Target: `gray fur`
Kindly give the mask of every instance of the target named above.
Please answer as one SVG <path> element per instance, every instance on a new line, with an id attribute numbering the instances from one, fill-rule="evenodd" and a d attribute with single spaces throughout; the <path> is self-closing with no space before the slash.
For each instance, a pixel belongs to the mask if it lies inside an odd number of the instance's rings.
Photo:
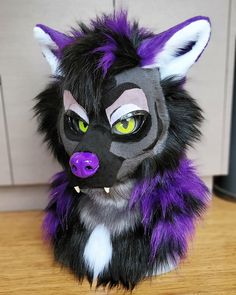
<path id="1" fill-rule="evenodd" d="M 158 127 L 158 121 L 155 112 L 155 97 L 152 92 L 153 92 L 153 79 L 149 76 L 152 72 L 137 67 L 130 70 L 125 71 L 115 77 L 117 82 L 117 85 L 121 84 L 125 82 L 131 82 L 136 84 L 142 88 L 147 98 L 147 101 L 151 116 L 152 120 L 152 124 L 151 128 L 148 133 L 144 138 L 137 142 L 112 142 L 110 150 L 114 155 L 120 156 L 127 159 L 136 157 L 142 153 L 144 149 L 148 147 L 157 137 Z M 142 82 L 145 81 L 145 83 Z"/>
<path id="2" fill-rule="evenodd" d="M 110 190 L 110 193 L 108 194 L 102 189 L 80 189 L 85 194 L 81 194 L 79 202 L 80 202 L 79 206 L 80 210 L 79 213 L 81 222 L 84 224 L 87 229 L 91 231 L 99 224 L 104 224 L 108 228 L 112 235 L 119 234 L 124 231 L 127 231 L 134 228 L 140 221 L 140 214 L 139 210 L 135 209 L 130 210 L 129 205 L 129 200 L 133 186 L 134 186 L 134 180 L 128 180 L 128 181 L 114 185 Z"/>
<path id="3" fill-rule="evenodd" d="M 137 167 L 144 159 L 160 153 L 164 148 L 166 140 L 168 134 L 169 120 L 168 112 L 166 107 L 164 95 L 160 83 L 160 76 L 157 69 L 144 69 L 137 67 L 130 70 L 128 70 L 116 76 L 116 80 L 118 85 L 127 81 L 135 83 L 142 88 L 147 98 L 152 121 L 152 126 L 147 135 L 140 142 L 129 142 L 125 143 L 119 142 L 113 142 L 110 151 L 127 159 L 122 164 L 117 176 L 117 180 L 121 180 L 134 172 Z M 156 144 L 151 150 L 145 151 L 143 150 L 155 141 L 158 135 L 158 123 L 155 109 L 155 105 L 157 109 L 158 115 L 162 123 L 162 131 Z"/>

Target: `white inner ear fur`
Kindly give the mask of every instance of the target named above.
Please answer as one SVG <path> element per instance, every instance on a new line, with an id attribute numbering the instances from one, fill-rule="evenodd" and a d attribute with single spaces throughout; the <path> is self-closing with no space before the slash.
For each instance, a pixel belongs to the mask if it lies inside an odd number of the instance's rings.
<path id="1" fill-rule="evenodd" d="M 74 111 L 77 114 L 86 122 L 89 124 L 89 119 L 85 110 L 79 103 L 75 100 L 70 91 L 66 90 L 64 90 L 63 97 L 63 99 L 65 111 L 70 110 Z"/>
<path id="2" fill-rule="evenodd" d="M 100 224 L 101 225 L 97 225 L 90 235 L 85 247 L 83 256 L 85 262 L 87 266 L 93 273 L 93 278 L 96 279 L 99 274 L 107 267 L 112 257 L 112 246 L 110 238 L 110 233 L 109 231 L 104 225 Z"/>
<path id="3" fill-rule="evenodd" d="M 52 74 L 56 74 L 57 73 L 58 65 L 58 59 L 52 51 L 58 49 L 58 48 L 55 42 L 51 39 L 49 35 L 42 30 L 41 28 L 37 27 L 36 26 L 33 30 L 35 39 L 37 40 L 41 48 L 41 50 L 44 56 L 49 64 L 50 65 Z"/>
<path id="4" fill-rule="evenodd" d="M 151 68 L 158 67 L 160 72 L 161 78 L 162 80 L 168 76 L 176 75 L 181 76 L 185 76 L 188 70 L 197 59 L 206 46 L 210 36 L 210 31 L 211 31 L 209 22 L 205 20 L 199 20 L 194 22 L 193 22 L 182 29 L 176 32 L 166 43 L 162 51 L 156 56 L 154 64 L 145 66 L 147 68 Z M 178 49 L 183 48 L 191 41 L 195 41 L 196 42 L 192 49 L 184 54 L 179 56 L 175 56 L 178 51 Z"/>

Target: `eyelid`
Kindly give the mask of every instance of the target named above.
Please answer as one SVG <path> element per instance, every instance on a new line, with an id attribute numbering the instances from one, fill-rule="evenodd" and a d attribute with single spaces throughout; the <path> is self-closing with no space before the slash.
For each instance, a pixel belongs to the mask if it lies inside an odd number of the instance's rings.
<path id="1" fill-rule="evenodd" d="M 116 101 L 111 104 L 110 106 L 105 109 L 108 120 L 110 123 L 111 126 L 118 118 L 127 113 L 136 110 L 145 110 L 149 113 L 149 110 L 147 98 L 144 92 L 141 88 L 131 88 L 133 89 L 128 89 L 123 92 Z M 126 109 L 128 105 L 133 105 L 134 107 L 133 109 L 125 110 Z M 117 111 L 118 112 L 121 112 L 122 109 L 122 113 L 118 115 Z"/>
<path id="2" fill-rule="evenodd" d="M 138 111 L 134 111 L 126 114 L 118 119 L 118 120 L 113 123 L 112 127 L 118 123 L 119 122 L 127 119 L 131 117 L 139 116 L 143 116 L 144 118 L 144 119 L 148 116 L 148 112 L 144 110 L 140 110 Z"/>
<path id="3" fill-rule="evenodd" d="M 109 121 L 111 126 L 113 126 L 114 123 L 120 120 L 120 118 L 121 118 L 130 113 L 136 111 L 141 111 L 142 109 L 136 105 L 134 104 L 125 104 L 118 108 L 110 115 L 110 119 Z"/>
<path id="4" fill-rule="evenodd" d="M 70 117 L 76 120 L 78 120 L 78 119 L 86 123 L 86 124 L 90 124 L 82 118 L 79 114 L 70 109 L 68 109 L 65 113 L 65 115 Z"/>
<path id="5" fill-rule="evenodd" d="M 74 104 L 68 105 L 70 106 L 66 109 L 64 110 L 66 111 L 70 110 L 77 114 L 80 117 L 88 124 L 89 124 L 89 119 L 86 112 L 84 108 L 78 104 L 72 103 Z"/>

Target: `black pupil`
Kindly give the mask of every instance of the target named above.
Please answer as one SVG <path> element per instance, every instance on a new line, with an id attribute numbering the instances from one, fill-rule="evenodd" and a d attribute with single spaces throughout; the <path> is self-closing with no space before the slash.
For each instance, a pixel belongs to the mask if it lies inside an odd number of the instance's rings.
<path id="1" fill-rule="evenodd" d="M 122 119 L 121 124 L 124 126 L 122 127 L 126 129 L 128 126 L 128 120 L 126 119 L 124 120 L 123 121 Z"/>
<path id="2" fill-rule="evenodd" d="M 79 126 L 79 122 L 82 121 L 83 127 L 86 128 L 88 124 L 80 119 L 76 119 L 72 117 L 69 117 L 70 125 L 73 131 L 77 133 L 81 132 Z"/>

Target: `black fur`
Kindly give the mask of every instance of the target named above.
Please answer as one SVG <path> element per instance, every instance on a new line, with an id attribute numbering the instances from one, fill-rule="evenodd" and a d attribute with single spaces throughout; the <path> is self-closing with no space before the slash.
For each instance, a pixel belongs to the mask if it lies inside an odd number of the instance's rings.
<path id="1" fill-rule="evenodd" d="M 185 254 L 182 245 L 174 242 L 171 236 L 163 241 L 158 249 L 158 251 L 153 259 L 150 258 L 150 245 L 151 233 L 147 230 L 145 231 L 141 223 L 137 228 L 129 232 L 125 232 L 118 236 L 112 237 L 113 255 L 108 267 L 99 276 L 97 282 L 97 286 L 106 286 L 110 288 L 114 287 L 121 286 L 128 290 L 132 290 L 140 280 L 144 279 L 147 275 L 151 276 L 157 268 L 165 265 L 170 259 L 175 262 L 176 256 L 183 258 Z M 79 221 L 78 215 L 80 204 L 80 197 L 71 189 L 72 202 L 70 215 L 64 225 L 59 226 L 56 234 L 53 239 L 54 253 L 56 260 L 66 267 L 68 267 L 79 280 L 81 283 L 85 277 L 92 285 L 92 275 L 88 269 L 84 262 L 83 255 L 85 246 L 90 234 Z M 185 195 L 184 199 L 188 212 L 182 211 L 180 207 L 172 207 L 167 209 L 165 220 L 174 223 L 174 217 L 182 214 L 186 214 L 199 216 L 205 208 L 205 204 L 191 195 Z M 161 218 L 161 208 L 157 207 L 151 223 L 150 228 Z M 55 209 L 52 203 L 46 210 L 54 213 Z"/>
<path id="2" fill-rule="evenodd" d="M 112 240 L 113 254 L 108 269 L 98 276 L 97 286 L 108 286 L 109 288 L 122 285 L 126 289 L 132 290 L 141 279 L 145 278 L 146 274 L 151 275 L 157 264 L 150 260 L 150 235 L 144 233 L 144 229 L 141 223 L 139 227 L 132 231 L 126 232 L 117 237 L 113 237 Z M 92 282 L 92 276 L 85 264 L 83 258 L 83 254 L 85 246 L 90 234 L 79 221 L 78 216 L 79 208 L 80 204 L 78 196 L 71 190 L 73 198 L 70 215 L 64 228 L 61 225 L 58 229 L 53 241 L 55 259 L 64 266 L 69 268 L 81 282 L 86 277 L 91 284 Z M 54 212 L 55 208 L 52 206 L 48 206 L 47 211 Z"/>
<path id="3" fill-rule="evenodd" d="M 35 98 L 36 102 L 34 109 L 35 116 L 37 116 L 38 122 L 38 131 L 44 135 L 44 140 L 55 157 L 63 167 L 66 167 L 69 160 L 69 157 L 65 151 L 64 147 L 61 142 L 58 131 L 58 120 L 60 112 L 62 108 L 62 97 L 60 93 L 60 80 L 53 82 L 43 91 Z"/>
<path id="4" fill-rule="evenodd" d="M 173 169 L 177 167 L 179 162 L 178 161 L 186 152 L 187 147 L 192 146 L 194 142 L 200 139 L 201 133 L 199 128 L 203 120 L 202 111 L 195 100 L 193 99 L 183 87 L 184 80 L 176 77 L 170 77 L 160 82 L 161 84 L 165 98 L 170 120 L 169 133 L 165 147 L 161 155 L 158 159 L 158 168 L 161 170 L 169 168 Z"/>
<path id="5" fill-rule="evenodd" d="M 202 111 L 195 100 L 193 99 L 183 87 L 184 80 L 174 77 L 170 77 L 160 82 L 161 84 L 165 98 L 170 120 L 169 132 L 165 147 L 161 154 L 155 157 L 145 159 L 142 163 L 140 168 L 137 172 L 136 177 L 142 179 L 152 179 L 156 174 L 158 172 L 162 173 L 166 169 L 175 169 L 179 166 L 179 161 L 186 152 L 186 149 L 190 146 L 192 146 L 194 142 L 200 139 L 201 133 L 199 128 L 203 120 Z"/>

